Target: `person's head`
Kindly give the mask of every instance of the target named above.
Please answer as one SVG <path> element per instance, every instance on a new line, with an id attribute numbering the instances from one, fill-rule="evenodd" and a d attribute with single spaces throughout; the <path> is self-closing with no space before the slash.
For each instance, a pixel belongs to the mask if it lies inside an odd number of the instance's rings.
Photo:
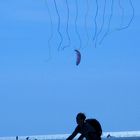
<path id="1" fill-rule="evenodd" d="M 76 121 L 78 125 L 82 126 L 84 124 L 86 117 L 84 113 L 78 113 L 76 117 Z"/>

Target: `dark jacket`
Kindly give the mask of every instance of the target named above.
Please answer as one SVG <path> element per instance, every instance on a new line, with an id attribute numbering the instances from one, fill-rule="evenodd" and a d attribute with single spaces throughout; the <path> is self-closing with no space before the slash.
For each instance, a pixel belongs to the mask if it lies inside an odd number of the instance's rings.
<path id="1" fill-rule="evenodd" d="M 86 140 L 101 140 L 100 136 L 97 135 L 95 130 L 93 126 L 87 122 L 86 122 L 81 126 L 77 125 L 77 126 L 73 132 L 67 139 L 68 140 L 72 140 L 79 132 L 81 134 L 79 138 L 77 139 L 79 140 L 83 140 L 81 139 L 86 138 Z"/>

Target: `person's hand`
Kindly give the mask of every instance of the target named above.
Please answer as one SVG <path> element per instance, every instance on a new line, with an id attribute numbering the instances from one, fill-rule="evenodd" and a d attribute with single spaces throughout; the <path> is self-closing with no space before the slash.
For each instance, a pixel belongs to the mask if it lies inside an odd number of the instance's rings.
<path id="1" fill-rule="evenodd" d="M 83 140 L 84 137 L 82 135 L 76 140 Z"/>

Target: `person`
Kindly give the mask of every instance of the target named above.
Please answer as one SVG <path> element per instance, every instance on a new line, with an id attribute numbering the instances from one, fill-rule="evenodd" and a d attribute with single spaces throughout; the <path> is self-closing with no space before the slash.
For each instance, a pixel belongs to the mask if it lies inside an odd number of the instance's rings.
<path id="1" fill-rule="evenodd" d="M 109 134 L 108 133 L 107 138 L 111 138 L 111 135 Z"/>
<path id="2" fill-rule="evenodd" d="M 29 137 L 26 137 L 26 140 L 29 140 Z"/>
<path id="3" fill-rule="evenodd" d="M 83 138 L 86 138 L 86 140 L 101 140 L 101 137 L 102 131 L 100 123 L 95 119 L 93 119 L 94 121 L 95 123 L 95 121 L 99 123 L 98 124 L 100 128 L 98 131 L 100 130 L 100 132 L 97 132 L 96 127 L 97 129 L 97 126 L 93 126 L 91 123 L 90 124 L 88 120 L 93 120 L 91 119 L 86 119 L 86 117 L 84 113 L 78 113 L 76 117 L 77 126 L 73 132 L 66 140 L 71 140 L 79 133 L 81 134 L 78 139 L 79 140 L 83 140 Z"/>

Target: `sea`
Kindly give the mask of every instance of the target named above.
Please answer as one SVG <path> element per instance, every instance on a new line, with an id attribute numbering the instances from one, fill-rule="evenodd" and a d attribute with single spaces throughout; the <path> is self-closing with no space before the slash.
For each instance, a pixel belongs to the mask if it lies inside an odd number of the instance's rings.
<path id="1" fill-rule="evenodd" d="M 123 131 L 119 132 L 103 132 L 102 139 L 103 140 L 140 140 L 140 131 Z M 71 134 L 55 134 L 51 135 L 41 135 L 25 136 L 18 136 L 4 137 L 0 137 L 0 140 L 66 140 L 66 138 Z M 76 140 L 79 136 L 77 135 L 74 140 Z"/>

